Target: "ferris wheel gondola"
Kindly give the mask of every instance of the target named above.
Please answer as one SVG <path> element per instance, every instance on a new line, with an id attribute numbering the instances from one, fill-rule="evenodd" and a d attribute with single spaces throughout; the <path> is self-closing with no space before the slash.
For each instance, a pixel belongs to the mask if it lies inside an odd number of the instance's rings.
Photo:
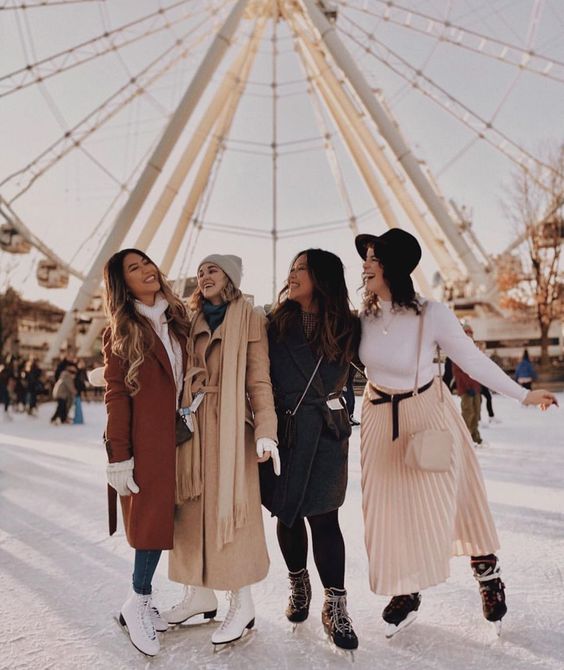
<path id="1" fill-rule="evenodd" d="M 0 225 L 0 248 L 4 251 L 13 254 L 26 254 L 30 252 L 32 247 L 30 243 L 18 229 L 7 223 Z"/>
<path id="2" fill-rule="evenodd" d="M 67 288 L 69 281 L 69 273 L 53 261 L 47 259 L 43 259 L 39 261 L 37 268 L 36 277 L 39 285 L 45 288 L 54 288 L 58 289 Z"/>

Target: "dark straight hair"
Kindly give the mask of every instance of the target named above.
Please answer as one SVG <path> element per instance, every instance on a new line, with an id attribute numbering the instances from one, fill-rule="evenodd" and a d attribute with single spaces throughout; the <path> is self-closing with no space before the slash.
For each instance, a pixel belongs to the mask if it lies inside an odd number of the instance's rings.
<path id="1" fill-rule="evenodd" d="M 313 284 L 313 297 L 319 309 L 319 323 L 311 341 L 312 347 L 329 361 L 337 361 L 341 363 L 348 363 L 356 356 L 359 337 L 359 325 L 357 317 L 352 313 L 341 259 L 331 252 L 316 248 L 309 248 L 296 254 L 290 266 L 290 268 L 301 255 L 306 255 L 309 275 Z M 279 340 L 284 338 L 288 331 L 297 324 L 301 325 L 301 309 L 299 303 L 288 298 L 289 285 L 287 281 L 279 294 L 271 316 L 271 325 Z"/>

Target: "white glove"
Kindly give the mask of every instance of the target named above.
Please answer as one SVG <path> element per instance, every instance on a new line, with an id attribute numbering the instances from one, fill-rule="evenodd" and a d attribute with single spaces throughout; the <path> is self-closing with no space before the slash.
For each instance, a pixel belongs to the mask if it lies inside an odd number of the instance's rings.
<path id="1" fill-rule="evenodd" d="M 94 387 L 105 387 L 104 370 L 106 368 L 102 367 L 95 368 L 87 373 L 88 380 L 90 384 Z"/>
<path id="2" fill-rule="evenodd" d="M 139 493 L 139 488 L 133 478 L 134 463 L 134 459 L 132 456 L 129 460 L 112 463 L 107 464 L 106 471 L 108 484 L 117 491 L 120 496 L 128 496 L 132 493 Z"/>
<path id="3" fill-rule="evenodd" d="M 281 470 L 280 459 L 276 441 L 269 438 L 259 438 L 256 443 L 256 449 L 258 458 L 261 459 L 268 453 L 273 462 L 274 473 L 279 477 Z"/>

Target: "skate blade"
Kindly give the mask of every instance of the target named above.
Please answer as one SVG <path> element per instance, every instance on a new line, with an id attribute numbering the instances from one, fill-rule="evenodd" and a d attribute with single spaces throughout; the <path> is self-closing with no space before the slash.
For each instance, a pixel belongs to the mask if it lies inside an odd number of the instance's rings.
<path id="1" fill-rule="evenodd" d="M 500 637 L 502 632 L 502 620 L 498 620 L 493 622 L 496 632 L 497 636 Z"/>
<path id="2" fill-rule="evenodd" d="M 355 662 L 354 651 L 356 650 L 350 649 L 345 649 L 337 646 L 333 641 L 329 634 L 325 631 L 325 636 L 330 649 L 334 655 L 339 656 L 342 658 L 346 658 L 354 664 Z"/>
<path id="3" fill-rule="evenodd" d="M 231 647 L 237 646 L 241 647 L 249 642 L 255 629 L 254 628 L 254 618 L 245 628 L 239 637 L 233 639 L 225 642 L 212 642 L 214 654 L 219 653 Z"/>
<path id="4" fill-rule="evenodd" d="M 119 616 L 114 615 L 113 618 L 117 623 L 119 627 L 122 632 L 127 638 L 132 646 L 138 651 L 149 658 L 152 658 L 157 655 L 158 652 L 154 654 L 150 654 L 136 646 L 130 636 L 128 630 L 127 625 L 120 612 Z"/>
<path id="5" fill-rule="evenodd" d="M 389 640 L 399 632 L 414 622 L 417 617 L 417 612 L 411 611 L 403 621 L 396 625 L 389 623 L 386 624 L 385 637 Z"/>
<path id="6" fill-rule="evenodd" d="M 217 613 L 217 609 L 209 611 L 197 613 L 179 621 L 172 622 L 165 619 L 170 627 L 179 626 L 185 624 L 189 626 L 192 625 L 200 625 L 208 623 L 215 621 L 215 617 Z"/>

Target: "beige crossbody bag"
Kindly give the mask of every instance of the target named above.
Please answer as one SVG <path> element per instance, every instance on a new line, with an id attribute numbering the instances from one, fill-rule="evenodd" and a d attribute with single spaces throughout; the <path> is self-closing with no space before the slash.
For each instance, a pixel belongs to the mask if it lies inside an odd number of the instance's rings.
<path id="1" fill-rule="evenodd" d="M 437 346 L 440 385 L 439 386 L 441 404 L 445 429 L 428 428 L 411 434 L 409 439 L 405 457 L 405 464 L 414 469 L 430 472 L 445 472 L 450 469 L 453 449 L 453 438 L 451 432 L 446 427 L 442 378 L 441 356 L 439 347 Z M 423 327 L 426 308 L 426 303 L 422 308 L 419 324 L 418 343 L 414 395 L 417 395 L 419 363 L 422 345 Z"/>

